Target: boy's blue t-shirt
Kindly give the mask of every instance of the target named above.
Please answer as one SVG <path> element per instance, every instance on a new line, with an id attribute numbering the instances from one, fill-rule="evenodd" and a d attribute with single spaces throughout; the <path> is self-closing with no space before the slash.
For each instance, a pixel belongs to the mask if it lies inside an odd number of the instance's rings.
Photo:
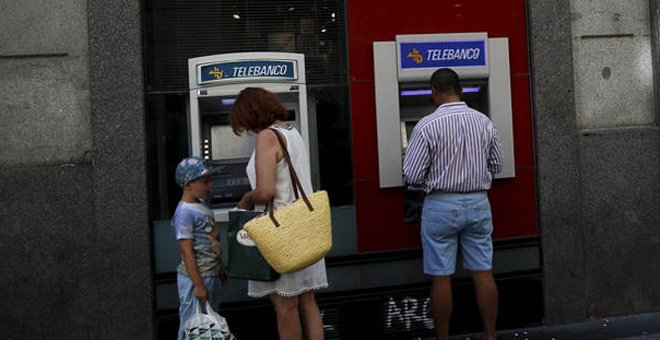
<path id="1" fill-rule="evenodd" d="M 193 253 L 196 259 L 198 270 L 201 277 L 219 275 L 219 271 L 221 266 L 221 253 L 218 229 L 210 209 L 202 203 L 187 203 L 180 200 L 171 223 L 175 230 L 177 240 L 188 239 L 193 240 Z M 183 259 L 177 268 L 177 272 L 188 276 Z"/>

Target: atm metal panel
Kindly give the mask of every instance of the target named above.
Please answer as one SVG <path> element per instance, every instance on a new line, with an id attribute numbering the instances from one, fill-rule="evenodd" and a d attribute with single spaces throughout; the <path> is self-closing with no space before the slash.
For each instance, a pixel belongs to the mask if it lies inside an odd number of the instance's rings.
<path id="1" fill-rule="evenodd" d="M 374 70 L 376 98 L 378 149 L 379 179 L 381 188 L 396 187 L 403 186 L 402 165 L 402 144 L 400 128 L 399 105 L 399 94 L 397 74 L 397 68 L 396 47 L 394 42 L 374 42 L 373 46 L 374 56 Z"/>

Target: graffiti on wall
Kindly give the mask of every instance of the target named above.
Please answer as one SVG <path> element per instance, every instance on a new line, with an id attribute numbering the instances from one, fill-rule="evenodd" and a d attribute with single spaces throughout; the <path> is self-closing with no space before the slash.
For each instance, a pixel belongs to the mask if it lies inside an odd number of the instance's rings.
<path id="1" fill-rule="evenodd" d="M 431 314 L 431 302 L 430 297 L 420 298 L 415 298 L 407 296 L 397 300 L 393 297 L 389 297 L 384 307 L 384 325 L 386 331 L 393 330 L 403 330 L 408 331 L 412 329 L 433 329 L 434 326 Z"/>

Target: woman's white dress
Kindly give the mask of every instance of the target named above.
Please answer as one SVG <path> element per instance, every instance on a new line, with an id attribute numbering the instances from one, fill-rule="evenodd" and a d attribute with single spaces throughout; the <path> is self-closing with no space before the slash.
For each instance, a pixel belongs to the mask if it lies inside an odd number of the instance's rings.
<path id="1" fill-rule="evenodd" d="M 307 291 L 320 289 L 328 287 L 324 258 L 316 263 L 297 272 L 282 274 L 280 278 L 274 281 L 248 281 L 248 295 L 252 297 L 261 297 L 275 293 L 287 297 L 298 295 Z M 296 172 L 306 193 L 312 194 L 310 165 L 307 148 L 299 132 L 292 126 L 282 127 L 284 126 L 273 125 L 286 140 L 287 148 Z M 276 210 L 287 205 L 295 199 L 287 162 L 283 159 L 277 164 L 276 189 L 274 200 L 274 209 Z M 247 175 L 252 188 L 254 189 L 256 185 L 255 153 L 253 152 L 246 168 Z"/>

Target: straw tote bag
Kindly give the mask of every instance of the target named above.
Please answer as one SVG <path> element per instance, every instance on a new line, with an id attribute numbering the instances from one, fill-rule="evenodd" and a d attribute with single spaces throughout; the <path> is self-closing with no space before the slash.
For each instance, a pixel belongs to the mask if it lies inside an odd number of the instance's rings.
<path id="1" fill-rule="evenodd" d="M 268 206 L 268 214 L 254 219 L 245 224 L 244 228 L 266 260 L 278 273 L 289 273 L 301 270 L 319 261 L 332 248 L 332 233 L 329 201 L 327 191 L 319 191 L 310 195 L 306 195 L 294 168 L 282 136 L 279 131 L 272 129 L 276 135 L 289 168 L 293 186 L 295 199 L 292 203 L 274 212 L 272 200 Z"/>

